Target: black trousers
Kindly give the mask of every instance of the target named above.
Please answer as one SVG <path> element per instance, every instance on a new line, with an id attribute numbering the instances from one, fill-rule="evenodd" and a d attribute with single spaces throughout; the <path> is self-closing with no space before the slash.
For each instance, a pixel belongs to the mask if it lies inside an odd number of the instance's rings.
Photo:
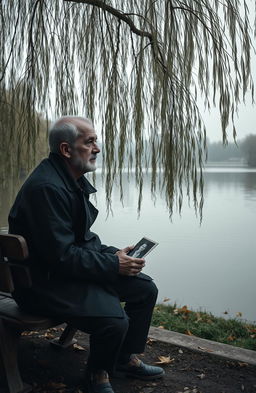
<path id="1" fill-rule="evenodd" d="M 125 362 L 128 361 L 131 354 L 144 352 L 146 342 L 151 320 L 153 309 L 156 302 L 158 290 L 153 281 L 126 276 L 120 276 L 120 279 L 113 286 L 120 299 L 121 302 L 125 302 L 124 313 L 124 318 L 94 317 L 77 317 L 68 322 L 80 330 L 90 334 L 90 353 L 87 364 L 90 370 L 105 370 L 111 373 L 114 369 L 117 361 Z"/>

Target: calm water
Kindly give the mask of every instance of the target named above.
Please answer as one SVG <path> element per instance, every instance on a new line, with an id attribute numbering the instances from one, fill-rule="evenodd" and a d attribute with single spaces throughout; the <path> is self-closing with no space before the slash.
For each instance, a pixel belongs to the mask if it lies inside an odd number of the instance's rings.
<path id="1" fill-rule="evenodd" d="M 145 236 L 157 241 L 159 245 L 146 258 L 145 273 L 153 276 L 159 288 L 159 302 L 167 298 L 181 306 L 186 305 L 190 308 L 210 311 L 216 315 L 223 316 L 225 311 L 233 318 L 237 312 L 242 312 L 242 317 L 252 321 L 256 321 L 256 264 L 255 260 L 256 250 L 255 226 L 256 208 L 256 170 L 212 168 L 205 171 L 205 201 L 203 213 L 203 221 L 201 225 L 193 210 L 184 203 L 182 214 L 174 213 L 171 222 L 163 200 L 158 196 L 155 206 L 151 199 L 149 182 L 145 175 L 145 186 L 141 213 L 138 220 L 137 213 L 137 192 L 132 182 L 125 184 L 125 193 L 124 204 L 120 204 L 118 189 L 114 192 L 112 203 L 114 215 L 107 218 L 104 192 L 100 183 L 97 184 L 98 191 L 96 203 L 100 213 L 92 230 L 99 233 L 103 242 L 120 247 L 136 243 L 141 237 Z M 11 197 L 1 198 L 0 213 L 0 226 L 5 228 L 8 209 L 16 191 L 6 186 L 6 191 Z"/>

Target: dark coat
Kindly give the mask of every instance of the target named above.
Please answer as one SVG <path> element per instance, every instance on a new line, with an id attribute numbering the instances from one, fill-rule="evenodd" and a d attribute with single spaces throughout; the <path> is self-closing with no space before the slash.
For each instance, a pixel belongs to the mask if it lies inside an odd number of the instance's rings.
<path id="1" fill-rule="evenodd" d="M 29 258 L 25 263 L 30 266 L 33 282 L 32 288 L 16 290 L 13 295 L 15 299 L 23 308 L 56 317 L 91 316 L 123 317 L 123 312 L 117 295 L 111 286 L 119 277 L 119 266 L 118 257 L 114 254 L 118 249 L 114 247 L 108 247 L 102 244 L 98 236 L 89 230 L 97 217 L 98 211 L 89 200 L 89 194 L 97 191 L 83 175 L 77 182 L 71 177 L 61 156 L 51 153 L 48 159 L 43 160 L 27 179 L 18 194 L 9 216 L 9 229 L 10 233 L 23 235 L 26 240 L 29 250 Z M 141 273 L 136 279 L 149 279 L 151 278 Z"/>

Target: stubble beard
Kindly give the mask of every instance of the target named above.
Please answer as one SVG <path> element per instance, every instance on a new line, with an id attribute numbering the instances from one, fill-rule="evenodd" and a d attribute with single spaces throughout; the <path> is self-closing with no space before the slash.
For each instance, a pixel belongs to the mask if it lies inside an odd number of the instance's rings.
<path id="1" fill-rule="evenodd" d="M 76 155 L 71 158 L 71 162 L 72 166 L 78 170 L 80 172 L 86 173 L 87 172 L 92 172 L 96 170 L 97 168 L 96 164 L 95 162 L 85 161 L 79 156 L 76 156 Z"/>

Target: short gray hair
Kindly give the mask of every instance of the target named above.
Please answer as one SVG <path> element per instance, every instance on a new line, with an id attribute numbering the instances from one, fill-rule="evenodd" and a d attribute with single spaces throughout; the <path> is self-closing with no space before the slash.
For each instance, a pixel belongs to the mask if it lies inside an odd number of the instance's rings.
<path id="1" fill-rule="evenodd" d="M 72 123 L 73 118 L 74 119 L 82 120 L 91 124 L 90 120 L 86 118 L 75 116 L 64 116 L 54 122 L 49 131 L 49 142 L 50 152 L 60 154 L 60 145 L 62 142 L 66 142 L 72 147 L 77 139 L 81 133 L 76 125 Z"/>

